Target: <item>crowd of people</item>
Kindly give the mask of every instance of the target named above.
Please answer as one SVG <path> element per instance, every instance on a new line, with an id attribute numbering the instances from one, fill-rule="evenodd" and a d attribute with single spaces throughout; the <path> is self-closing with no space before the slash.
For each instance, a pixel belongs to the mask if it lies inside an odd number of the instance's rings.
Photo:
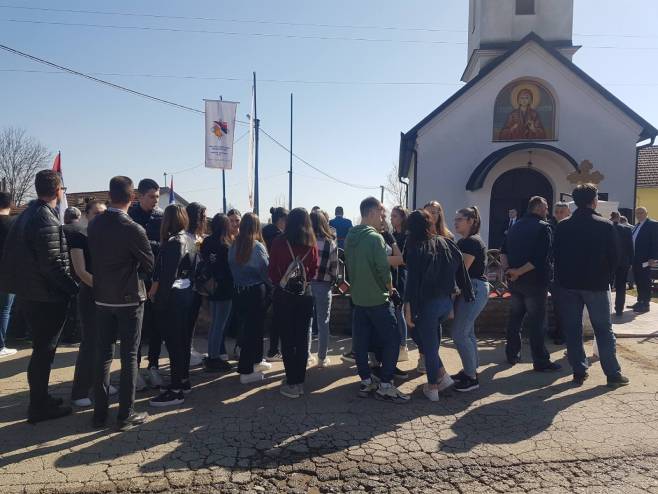
<path id="1" fill-rule="evenodd" d="M 100 428 L 107 423 L 109 396 L 119 393 L 118 424 L 125 429 L 144 423 L 148 415 L 135 409 L 135 392 L 150 386 L 161 391 L 148 402 L 153 408 L 180 405 L 193 388 L 189 373 L 195 354 L 192 343 L 202 300 L 207 299 L 211 319 L 204 367 L 207 372 L 232 372 L 225 341 L 230 328 L 237 328 L 234 351 L 240 384 L 262 382 L 274 362 L 282 360 L 286 375 L 279 392 L 292 400 L 303 395 L 308 366 L 327 367 L 332 294 L 349 293 L 352 309 L 352 349 L 340 358 L 355 365 L 360 380 L 357 395 L 394 403 L 409 403 L 410 397 L 395 386 L 395 379 L 407 377 L 397 364 L 408 359 L 409 335 L 419 350 L 418 370 L 428 377 L 422 393 L 433 402 L 448 388 L 465 393 L 479 388 L 475 322 L 489 300 L 487 248 L 479 234 L 482 222 L 477 206 L 457 210 L 452 234 L 441 204 L 435 200 L 412 212 L 399 205 L 391 210 L 390 227 L 385 206 L 373 196 L 360 203 L 361 224 L 354 226 L 337 206 L 334 220 L 319 208 L 271 208 L 271 221 L 263 228 L 257 214 L 233 210 L 207 220 L 205 206 L 195 203 L 158 208 L 159 185 L 152 179 L 141 180 L 135 192 L 131 178 L 116 175 L 109 183 L 109 204 L 90 200 L 84 210 L 88 226 L 82 227 L 80 210 L 68 210 L 69 224 L 62 228 L 56 209 L 65 191 L 59 175 L 47 169 L 36 174 L 35 186 L 37 197 L 14 221 L 9 220 L 9 194 L 0 193 L 0 233 L 4 245 L 0 276 L 0 346 L 3 356 L 13 353 L 3 343 L 14 295 L 32 332 L 33 352 L 27 369 L 30 394 L 28 421 L 34 423 L 70 414 L 73 409 L 48 393 L 50 370 L 71 300 L 77 299 L 83 338 L 77 356 L 71 399 L 73 407 L 93 407 L 93 425 Z M 658 260 L 658 223 L 648 219 L 645 208 L 637 208 L 637 226 L 625 226 L 617 213 L 610 222 L 596 213 L 598 190 L 588 183 L 573 190 L 574 212 L 565 204 L 555 205 L 556 222 L 548 222 L 549 205 L 544 197 L 531 197 L 526 215 L 510 218 L 501 257 L 511 299 L 505 352 L 509 365 L 521 361 L 522 327 L 528 331 L 534 371 L 557 372 L 561 365 L 551 361 L 545 342 L 547 297 L 552 296 L 559 332 L 565 340 L 574 382 L 581 385 L 588 376 L 589 363 L 583 348 L 582 308 L 586 305 L 598 345 L 602 367 L 610 387 L 628 384 L 617 360 L 611 321 L 610 286 L 616 287 L 615 313 L 623 312 L 627 273 L 631 265 L 639 294 L 635 312 L 649 311 L 651 270 Z M 443 323 L 448 320 L 463 369 L 451 376 L 439 356 Z M 121 370 L 118 390 L 109 383 L 116 340 L 120 341 Z M 168 385 L 160 372 L 162 342 L 166 345 L 171 370 Z M 146 382 L 140 373 L 141 347 L 148 345 Z M 318 332 L 318 356 L 311 355 L 311 334 Z M 265 352 L 266 328 L 270 343 Z M 347 272 L 338 273 L 343 261 Z"/>

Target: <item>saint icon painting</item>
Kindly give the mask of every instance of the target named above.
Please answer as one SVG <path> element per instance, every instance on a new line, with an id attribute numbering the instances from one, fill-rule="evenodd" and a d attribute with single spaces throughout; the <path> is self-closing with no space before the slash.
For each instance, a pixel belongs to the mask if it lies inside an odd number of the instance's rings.
<path id="1" fill-rule="evenodd" d="M 493 141 L 555 140 L 555 104 L 554 99 L 550 92 L 539 83 L 529 80 L 521 80 L 509 84 L 501 91 L 496 99 L 494 110 L 494 118 Z"/>

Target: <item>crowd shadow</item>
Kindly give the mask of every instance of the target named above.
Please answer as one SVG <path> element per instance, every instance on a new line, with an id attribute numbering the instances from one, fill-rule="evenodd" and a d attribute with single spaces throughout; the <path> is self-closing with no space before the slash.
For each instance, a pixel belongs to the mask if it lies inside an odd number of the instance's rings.
<path id="1" fill-rule="evenodd" d="M 148 409 L 151 416 L 147 423 L 131 431 L 117 432 L 110 421 L 106 430 L 91 429 L 91 410 L 86 410 L 57 421 L 30 426 L 22 420 L 27 399 L 27 390 L 0 397 L 0 410 L 9 417 L 3 420 L 2 434 L 6 439 L 0 443 L 0 468 L 47 454 L 62 453 L 55 461 L 56 468 L 69 468 L 98 462 L 109 463 L 135 453 L 144 453 L 146 460 L 141 461 L 140 470 L 145 473 L 171 468 L 198 468 L 216 465 L 231 468 L 267 468 L 300 462 L 315 456 L 340 452 L 365 443 L 378 436 L 394 432 L 416 419 L 429 416 L 437 417 L 442 424 L 449 420 L 455 437 L 444 441 L 436 438 L 436 451 L 453 452 L 468 451 L 479 444 L 508 444 L 530 438 L 548 428 L 557 414 L 576 403 L 601 395 L 606 388 L 585 388 L 553 398 L 571 387 L 570 383 L 554 384 L 569 371 L 557 373 L 514 372 L 499 376 L 511 368 L 500 360 L 505 356 L 500 340 L 486 339 L 481 342 L 481 388 L 475 392 L 463 394 L 451 392 L 438 403 L 431 403 L 423 397 L 420 388 L 425 378 L 413 382 L 416 387 L 412 404 L 398 406 L 356 396 L 358 386 L 354 368 L 337 362 L 341 353 L 350 350 L 350 338 L 332 338 L 330 351 L 335 364 L 325 369 L 310 368 L 307 374 L 306 393 L 301 399 L 291 400 L 278 394 L 278 384 L 284 376 L 282 369 L 270 371 L 262 384 L 240 385 L 238 374 L 209 374 L 197 369 L 192 374 L 194 390 L 177 410 L 149 408 L 146 402 L 156 391 L 138 395 L 138 410 Z M 54 395 L 66 395 L 71 389 L 70 383 L 51 386 Z M 482 427 L 493 416 L 499 423 Z M 419 374 L 411 373 L 410 379 L 419 378 Z M 511 397 L 500 399 L 493 394 Z"/>

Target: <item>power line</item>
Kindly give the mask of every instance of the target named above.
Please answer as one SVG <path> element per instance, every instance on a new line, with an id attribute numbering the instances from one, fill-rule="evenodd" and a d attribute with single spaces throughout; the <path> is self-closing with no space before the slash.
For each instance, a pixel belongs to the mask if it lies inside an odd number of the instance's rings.
<path id="1" fill-rule="evenodd" d="M 190 171 L 200 168 L 204 166 L 204 164 L 199 164 L 182 170 L 171 172 L 166 172 L 167 175 L 177 175 Z"/>
<path id="2" fill-rule="evenodd" d="M 289 84 L 320 85 L 381 85 L 385 86 L 408 85 L 414 85 L 427 86 L 431 85 L 444 86 L 460 86 L 464 84 L 457 82 L 419 81 L 362 81 L 356 80 L 352 81 L 346 80 L 311 80 L 279 79 L 259 79 L 257 82 Z M 241 82 L 250 82 L 253 80 L 249 78 L 211 76 L 182 75 L 164 74 L 134 73 L 98 72 L 85 72 L 90 75 L 101 76 L 134 77 L 155 78 L 191 80 L 217 80 Z M 53 71 L 21 69 L 0 69 L 1 72 L 35 73 L 58 74 L 64 73 L 61 71 Z"/>
<path id="3" fill-rule="evenodd" d="M 274 33 L 218 31 L 199 29 L 189 29 L 141 26 L 128 26 L 105 24 L 76 23 L 49 21 L 43 21 L 23 19 L 12 19 L 2 18 L 0 21 L 14 23 L 66 26 L 69 27 L 86 27 L 110 29 L 165 32 L 220 35 L 226 36 L 247 37 L 298 39 L 332 41 L 346 41 L 388 43 L 422 44 L 441 45 L 466 45 L 466 42 L 433 40 L 403 39 L 393 39 L 335 36 L 305 35 Z"/>
<path id="4" fill-rule="evenodd" d="M 350 183 L 343 180 L 335 177 L 325 172 L 321 169 L 313 165 L 299 156 L 293 152 L 292 155 L 298 160 L 309 167 L 328 178 L 334 181 L 349 187 L 361 189 L 379 189 L 379 186 L 370 186 Z M 264 134 L 272 141 L 287 152 L 290 153 L 290 149 L 276 139 L 267 132 L 261 127 L 260 130 Z"/>
<path id="5" fill-rule="evenodd" d="M 5 5 L 0 5 L 0 8 L 50 12 L 85 14 L 152 18 L 160 19 L 206 21 L 230 23 L 262 24 L 269 25 L 278 25 L 300 27 L 338 28 L 343 29 L 360 29 L 402 31 L 423 32 L 443 32 L 462 33 L 467 31 L 461 30 L 430 28 L 374 25 L 357 25 L 335 24 L 311 23 L 304 23 L 285 21 L 276 21 L 245 19 L 205 17 L 183 16 L 179 16 L 143 13 L 136 13 L 112 11 L 86 10 L 64 9 L 45 8 Z"/>

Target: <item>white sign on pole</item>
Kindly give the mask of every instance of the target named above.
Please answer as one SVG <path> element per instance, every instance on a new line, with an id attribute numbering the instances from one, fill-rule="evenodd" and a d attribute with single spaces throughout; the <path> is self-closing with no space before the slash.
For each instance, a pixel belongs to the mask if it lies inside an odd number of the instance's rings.
<path id="1" fill-rule="evenodd" d="M 222 169 L 232 169 L 234 134 L 236 116 L 237 102 L 233 102 L 216 100 L 205 100 L 205 166 L 209 168 Z"/>

